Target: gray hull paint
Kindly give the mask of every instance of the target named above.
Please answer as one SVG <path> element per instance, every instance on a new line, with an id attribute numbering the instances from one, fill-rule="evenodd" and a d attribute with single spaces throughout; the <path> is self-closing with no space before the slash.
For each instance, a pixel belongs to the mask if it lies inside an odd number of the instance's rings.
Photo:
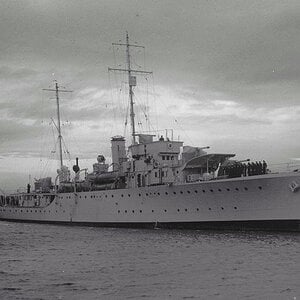
<path id="1" fill-rule="evenodd" d="M 288 173 L 286 174 L 273 174 L 222 180 L 218 180 L 181 185 L 161 186 L 155 186 L 133 189 L 98 191 L 59 194 L 49 206 L 43 208 L 39 207 L 32 208 L 20 207 L 0 207 L 0 219 L 5 220 L 29 222 L 41 222 L 67 224 L 128 227 L 148 227 L 206 229 L 250 229 L 283 230 L 299 230 L 300 210 L 300 190 L 290 188 L 292 183 L 300 184 L 300 173 Z"/>

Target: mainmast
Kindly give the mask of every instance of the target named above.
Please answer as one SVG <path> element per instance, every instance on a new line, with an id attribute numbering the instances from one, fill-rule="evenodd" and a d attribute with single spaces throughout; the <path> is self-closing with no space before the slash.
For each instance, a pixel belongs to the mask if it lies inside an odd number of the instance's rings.
<path id="1" fill-rule="evenodd" d="M 68 90 L 63 89 L 59 89 L 59 86 L 56 80 L 55 82 L 55 89 L 42 89 L 45 91 L 54 91 L 56 94 L 57 113 L 57 125 L 55 124 L 56 127 L 58 132 L 59 150 L 60 166 L 61 169 L 63 165 L 62 146 L 62 141 L 61 126 L 60 115 L 59 96 L 59 92 L 73 92 Z"/>
<path id="2" fill-rule="evenodd" d="M 130 47 L 145 48 L 144 46 L 137 45 L 133 45 L 129 43 L 129 36 L 127 32 L 126 35 L 126 43 L 112 43 L 112 45 L 125 46 L 126 46 L 126 51 L 127 69 L 113 68 L 108 68 L 109 71 L 120 71 L 127 72 L 128 76 L 129 95 L 130 105 L 130 118 L 131 122 L 132 138 L 132 143 L 136 145 L 136 136 L 135 123 L 134 102 L 133 98 L 134 94 L 133 91 L 133 87 L 136 86 L 136 77 L 132 75 L 132 73 L 143 74 L 152 74 L 152 72 L 147 71 L 137 70 L 131 69 L 130 54 Z"/>

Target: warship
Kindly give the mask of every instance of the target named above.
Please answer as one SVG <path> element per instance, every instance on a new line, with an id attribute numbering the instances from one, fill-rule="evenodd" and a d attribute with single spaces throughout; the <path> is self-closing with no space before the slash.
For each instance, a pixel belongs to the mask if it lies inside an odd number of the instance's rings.
<path id="1" fill-rule="evenodd" d="M 80 169 L 78 158 L 72 172 L 64 164 L 62 153 L 62 137 L 59 104 L 59 93 L 67 91 L 60 89 L 56 81 L 54 90 L 56 94 L 57 110 L 57 124 L 60 165 L 56 178 L 47 177 L 36 180 L 32 189 L 29 183 L 25 192 L 7 193 L 0 189 L 0 220 L 10 221 L 117 227 L 176 228 L 229 230 L 265 230 L 300 231 L 300 173 L 297 169 L 290 172 L 273 172 L 269 170 L 265 161 L 258 163 L 236 160 L 233 153 L 208 153 L 204 150 L 210 147 L 194 147 L 184 145 L 182 141 L 174 140 L 173 136 L 157 136 L 150 133 L 138 133 L 135 128 L 134 91 L 136 84 L 136 73 L 148 74 L 152 72 L 132 69 L 130 58 L 130 47 L 142 47 L 129 43 L 128 33 L 125 43 L 116 43 L 113 45 L 124 46 L 126 50 L 126 68 L 109 68 L 109 71 L 125 72 L 128 78 L 131 130 L 131 144 L 127 148 L 124 136 L 115 136 L 111 138 L 111 152 L 112 164 L 108 164 L 104 156 L 100 154 L 96 159 L 91 173 L 87 173 L 85 169 Z"/>

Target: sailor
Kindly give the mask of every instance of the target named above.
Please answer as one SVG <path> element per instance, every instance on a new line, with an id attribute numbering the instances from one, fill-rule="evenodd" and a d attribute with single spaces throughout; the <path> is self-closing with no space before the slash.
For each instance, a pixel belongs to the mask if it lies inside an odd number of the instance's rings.
<path id="1" fill-rule="evenodd" d="M 251 167 L 250 161 L 247 165 L 247 175 L 249 176 L 253 175 L 252 174 L 251 170 L 252 172 Z"/>
<path id="2" fill-rule="evenodd" d="M 260 175 L 263 174 L 263 166 L 261 161 L 259 161 L 258 165 L 259 163 L 259 173 Z"/>
<path id="3" fill-rule="evenodd" d="M 243 176 L 246 177 L 247 175 L 247 164 L 243 164 Z"/>
<path id="4" fill-rule="evenodd" d="M 254 175 L 256 175 L 256 165 L 253 161 L 251 164 L 251 173 L 252 177 Z"/>
<path id="5" fill-rule="evenodd" d="M 263 174 L 266 174 L 267 172 L 267 164 L 264 159 L 262 164 Z"/>
<path id="6" fill-rule="evenodd" d="M 260 173 L 260 167 L 258 162 L 256 161 L 255 165 L 256 163 L 256 175 L 259 175 Z"/>
<path id="7" fill-rule="evenodd" d="M 31 187 L 31 186 L 28 182 L 27 187 L 27 193 L 30 193 Z"/>
<path id="8" fill-rule="evenodd" d="M 159 141 L 164 141 L 164 138 L 161 134 L 161 138 L 160 136 Z"/>

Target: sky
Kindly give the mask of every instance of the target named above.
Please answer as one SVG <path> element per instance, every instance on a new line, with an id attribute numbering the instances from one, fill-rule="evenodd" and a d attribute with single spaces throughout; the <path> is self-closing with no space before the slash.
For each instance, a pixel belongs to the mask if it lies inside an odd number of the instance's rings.
<path id="1" fill-rule="evenodd" d="M 54 94 L 42 90 L 54 87 L 54 79 L 62 87 L 74 92 L 61 94 L 62 131 L 67 148 L 64 152 L 66 163 L 73 164 L 75 157 L 79 157 L 81 167 L 91 167 L 98 154 L 103 154 L 110 160 L 110 136 L 125 134 L 129 143 L 128 97 L 126 93 L 126 76 L 118 72 L 108 72 L 108 67 L 125 67 L 125 56 L 124 47 L 111 44 L 124 42 L 127 30 L 131 43 L 142 45 L 146 48 L 131 48 L 132 66 L 136 69 L 154 71 L 151 75 L 137 77 L 135 105 L 137 126 L 139 131 L 173 129 L 173 137 L 184 141 L 185 145 L 198 146 L 210 146 L 210 153 L 235 153 L 238 159 L 266 160 L 271 164 L 291 162 L 292 158 L 300 158 L 300 106 L 299 102 L 300 88 L 300 1 L 231 1 L 176 0 L 168 1 L 133 0 L 121 1 L 64 0 L 14 1 L 3 0 L 0 5 L 0 188 L 23 186 L 27 180 L 55 173 L 57 166 L 57 142 L 55 129 L 56 113 Z M 127 118 L 128 124 L 125 131 L 124 126 Z"/>

